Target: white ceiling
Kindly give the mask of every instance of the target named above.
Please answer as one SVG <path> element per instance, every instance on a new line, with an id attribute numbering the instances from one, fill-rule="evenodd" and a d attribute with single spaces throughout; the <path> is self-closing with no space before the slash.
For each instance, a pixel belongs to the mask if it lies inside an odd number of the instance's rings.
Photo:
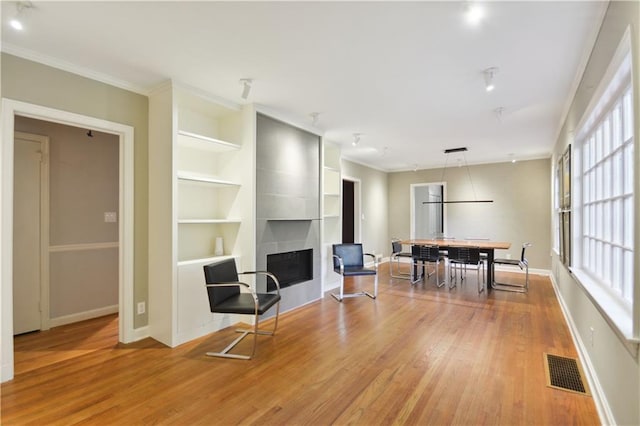
<path id="1" fill-rule="evenodd" d="M 454 160 L 443 153 L 444 149 L 465 146 L 469 149 L 464 159 L 468 164 L 548 157 L 606 8 L 606 2 L 573 1 L 483 2 L 487 18 L 475 27 L 464 20 L 464 2 L 38 2 L 24 17 L 26 29 L 19 33 L 6 24 L 15 13 L 15 2 L 2 2 L 2 50 L 73 71 L 144 93 L 169 78 L 240 104 L 250 102 L 262 104 L 308 126 L 311 122 L 310 112 L 321 112 L 316 127 L 330 140 L 342 145 L 345 157 L 387 171 L 437 167 Z M 495 91 L 486 93 L 482 70 L 498 66 Z M 255 79 L 248 101 L 242 100 L 240 78 Z M 353 133 L 363 133 L 359 146 L 352 147 Z M 493 111 L 504 108 L 501 118 Z"/>

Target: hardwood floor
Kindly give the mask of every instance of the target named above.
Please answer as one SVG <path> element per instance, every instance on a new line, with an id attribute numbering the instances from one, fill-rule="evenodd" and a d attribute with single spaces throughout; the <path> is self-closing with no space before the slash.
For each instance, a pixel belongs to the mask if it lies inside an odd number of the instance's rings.
<path id="1" fill-rule="evenodd" d="M 382 424 L 447 425 L 534 425 L 600 424 L 592 397 L 549 388 L 545 384 L 543 352 L 573 357 L 577 355 L 548 277 L 532 275 L 528 295 L 500 292 L 477 295 L 475 271 L 468 274 L 468 281 L 452 290 L 436 289 L 433 276 L 428 282 L 411 286 L 407 280 L 389 279 L 386 263 L 380 269 L 380 290 L 378 299 L 352 298 L 339 303 L 330 297 L 282 315 L 276 337 L 260 337 L 256 356 L 251 362 L 204 357 L 205 351 L 222 349 L 236 335 L 230 328 L 172 349 L 149 339 L 127 345 L 117 344 L 117 317 L 109 316 L 15 338 L 15 379 L 1 385 L 2 425 L 126 425 L 149 424 L 197 425 L 255 424 L 266 425 Z"/>

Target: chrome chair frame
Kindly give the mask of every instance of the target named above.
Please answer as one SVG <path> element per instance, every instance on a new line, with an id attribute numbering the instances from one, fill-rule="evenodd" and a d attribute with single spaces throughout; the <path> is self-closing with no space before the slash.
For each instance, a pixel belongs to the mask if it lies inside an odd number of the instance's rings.
<path id="1" fill-rule="evenodd" d="M 402 252 L 402 244 L 400 239 L 393 238 L 391 241 L 392 243 L 392 252 L 390 256 L 389 267 L 389 271 L 390 277 L 394 278 L 403 279 L 411 279 L 411 271 L 407 272 L 400 272 L 400 258 L 412 258 L 412 254 L 408 252 Z M 396 268 L 397 272 L 394 273 L 394 263 L 396 264 Z"/>
<path id="2" fill-rule="evenodd" d="M 450 247 L 448 255 L 449 267 L 449 289 L 454 288 L 457 284 L 457 275 L 456 264 L 460 269 L 461 283 L 466 276 L 466 270 L 467 266 L 474 266 L 477 272 L 478 292 L 479 294 L 483 292 L 485 288 L 486 277 L 485 272 L 485 263 L 481 255 L 479 247 Z M 482 282 L 480 279 L 480 270 L 482 267 Z M 452 267 L 454 271 L 452 275 L 451 271 Z"/>
<path id="3" fill-rule="evenodd" d="M 494 259 L 491 266 L 492 268 L 492 281 L 491 285 L 492 289 L 506 291 L 522 293 L 528 293 L 529 274 L 528 261 L 525 256 L 525 249 L 532 246 L 532 244 L 526 241 L 522 246 L 521 256 L 520 259 L 512 259 L 500 258 Z M 495 264 L 502 265 L 518 266 L 520 269 L 525 271 L 525 281 L 524 285 L 520 284 L 506 283 L 497 282 L 495 278 Z"/>
<path id="4" fill-rule="evenodd" d="M 378 263 L 377 258 L 374 254 L 362 252 L 362 265 L 358 265 L 359 270 L 349 270 L 349 265 L 345 266 L 343 258 L 338 255 L 333 254 L 334 271 L 339 274 L 341 278 L 339 294 L 331 293 L 331 296 L 335 298 L 337 301 L 342 302 L 344 298 L 366 296 L 376 300 L 378 292 Z M 344 293 L 344 280 L 345 276 L 370 276 L 374 275 L 374 291 L 372 295 L 370 292 L 364 291 L 353 293 Z M 374 269 L 366 268 L 364 266 L 364 256 L 368 256 L 372 258 L 374 263 Z M 358 245 L 362 247 L 362 244 L 358 243 L 352 244 L 333 244 L 333 252 L 335 253 L 337 246 L 350 245 Z"/>
<path id="5" fill-rule="evenodd" d="M 436 285 L 439 289 L 447 282 L 445 281 L 440 282 L 439 277 L 439 269 L 440 261 L 445 260 L 438 246 L 412 245 L 412 270 L 411 283 L 415 284 L 422 279 L 425 274 L 425 263 L 435 263 L 434 271 L 430 273 L 427 270 L 426 275 L 427 279 L 436 272 Z M 418 262 L 422 262 L 422 273 L 418 275 Z"/>
<path id="6" fill-rule="evenodd" d="M 267 271 L 248 271 L 246 272 L 237 272 L 237 275 L 256 275 L 261 274 L 270 277 L 274 282 L 276 286 L 276 290 L 277 302 L 275 302 L 276 309 L 274 325 L 272 330 L 259 330 L 259 319 L 260 315 L 265 313 L 272 305 L 268 306 L 262 313 L 260 306 L 260 297 L 263 293 L 258 293 L 248 284 L 240 281 L 232 282 L 211 283 L 207 282 L 206 287 L 243 287 L 249 290 L 249 293 L 253 299 L 254 303 L 254 309 L 253 313 L 254 319 L 254 324 L 252 329 L 241 328 L 234 330 L 242 335 L 238 337 L 220 352 L 206 352 L 206 356 L 247 360 L 251 359 L 255 354 L 257 345 L 257 335 L 275 335 L 278 324 L 280 301 L 280 284 L 276 276 Z M 235 354 L 229 353 L 233 348 L 249 334 L 253 334 L 253 343 L 250 355 Z M 235 313 L 233 312 L 216 312 L 212 310 L 213 313 Z M 232 258 L 230 262 L 235 262 Z M 205 269 L 209 265 L 205 265 Z"/>

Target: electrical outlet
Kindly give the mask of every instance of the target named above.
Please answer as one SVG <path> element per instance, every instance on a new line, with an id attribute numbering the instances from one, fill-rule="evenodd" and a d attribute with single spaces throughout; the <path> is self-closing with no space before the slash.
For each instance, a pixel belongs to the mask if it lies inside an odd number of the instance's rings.
<path id="1" fill-rule="evenodd" d="M 143 301 L 144 302 L 139 302 L 137 305 L 137 314 L 144 314 L 146 310 L 145 302 Z"/>

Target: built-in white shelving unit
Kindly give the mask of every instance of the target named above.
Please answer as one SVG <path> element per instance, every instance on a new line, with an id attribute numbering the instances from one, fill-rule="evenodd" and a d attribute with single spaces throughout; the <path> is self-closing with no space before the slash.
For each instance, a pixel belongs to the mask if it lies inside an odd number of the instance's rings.
<path id="1" fill-rule="evenodd" d="M 237 322 L 239 318 L 229 315 L 214 315 L 210 313 L 202 268 L 205 264 L 235 257 L 239 270 L 252 269 L 254 264 L 255 200 L 254 194 L 255 180 L 255 111 L 250 107 L 242 108 L 168 82 L 150 95 L 149 194 L 149 326 L 152 337 L 172 347 Z M 222 253 L 217 252 L 216 241 L 222 238 Z"/>
<path id="2" fill-rule="evenodd" d="M 324 140 L 323 151 L 323 166 L 322 170 L 323 174 L 323 232 L 323 251 L 322 255 L 323 267 L 323 290 L 326 291 L 339 285 L 339 276 L 333 271 L 332 256 L 332 244 L 341 242 L 342 237 L 341 232 L 341 193 L 342 186 L 340 156 L 340 147 Z"/>

